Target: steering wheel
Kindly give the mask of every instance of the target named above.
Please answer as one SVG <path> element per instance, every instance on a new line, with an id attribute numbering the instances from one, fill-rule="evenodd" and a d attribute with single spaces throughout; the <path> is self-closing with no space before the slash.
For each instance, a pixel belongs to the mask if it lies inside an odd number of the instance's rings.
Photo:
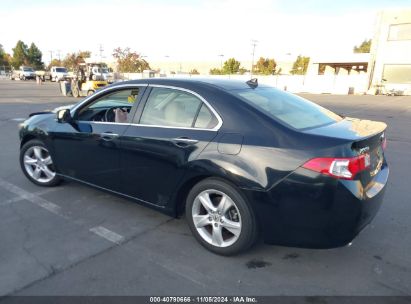
<path id="1" fill-rule="evenodd" d="M 104 115 L 104 121 L 109 122 L 115 122 L 115 114 L 114 110 L 116 109 L 120 109 L 121 111 L 129 113 L 129 109 L 125 107 L 112 107 L 114 108 L 107 109 Z"/>
<path id="2" fill-rule="evenodd" d="M 103 121 L 108 122 L 114 122 L 115 120 L 115 116 L 114 109 L 117 109 L 115 108 L 111 108 L 107 109 L 104 115 L 104 117 Z"/>

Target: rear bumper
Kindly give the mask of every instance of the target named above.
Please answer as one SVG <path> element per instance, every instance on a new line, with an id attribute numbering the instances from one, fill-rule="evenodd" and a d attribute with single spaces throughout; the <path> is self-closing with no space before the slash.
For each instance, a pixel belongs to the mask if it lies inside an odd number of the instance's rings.
<path id="1" fill-rule="evenodd" d="M 374 177 L 373 181 L 365 189 L 360 181 L 339 180 L 301 168 L 297 170 L 268 192 L 245 191 L 250 201 L 254 203 L 256 213 L 264 239 L 268 243 L 288 246 L 310 248 L 332 248 L 344 246 L 351 242 L 366 225 L 370 223 L 377 213 L 382 203 L 389 173 L 388 167 L 385 163 L 380 172 Z"/>

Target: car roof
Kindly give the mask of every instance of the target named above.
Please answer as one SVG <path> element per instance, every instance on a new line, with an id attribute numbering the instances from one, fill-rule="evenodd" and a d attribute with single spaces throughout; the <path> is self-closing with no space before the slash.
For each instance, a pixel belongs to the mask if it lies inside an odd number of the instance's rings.
<path id="1" fill-rule="evenodd" d="M 118 85 L 131 84 L 152 84 L 174 86 L 178 86 L 203 87 L 212 87 L 221 89 L 227 91 L 241 89 L 246 89 L 251 87 L 245 81 L 228 79 L 214 78 L 199 78 L 153 78 L 134 80 L 116 83 L 112 86 Z"/>

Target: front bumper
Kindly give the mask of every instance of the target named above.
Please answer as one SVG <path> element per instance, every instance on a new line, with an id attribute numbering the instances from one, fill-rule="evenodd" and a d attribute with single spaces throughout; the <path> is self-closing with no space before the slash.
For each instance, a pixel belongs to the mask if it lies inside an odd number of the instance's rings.
<path id="1" fill-rule="evenodd" d="M 36 74 L 23 74 L 23 76 L 27 79 L 35 79 L 36 78 Z"/>
<path id="2" fill-rule="evenodd" d="M 370 223 L 377 213 L 382 202 L 389 174 L 389 167 L 385 164 L 367 187 L 363 187 L 360 181 L 340 180 L 301 168 L 298 169 L 269 191 L 265 192 L 251 191 L 245 191 L 249 200 L 253 202 L 260 227 L 265 241 L 272 244 L 308 248 L 332 248 L 344 246 L 351 242 L 366 225 Z"/>

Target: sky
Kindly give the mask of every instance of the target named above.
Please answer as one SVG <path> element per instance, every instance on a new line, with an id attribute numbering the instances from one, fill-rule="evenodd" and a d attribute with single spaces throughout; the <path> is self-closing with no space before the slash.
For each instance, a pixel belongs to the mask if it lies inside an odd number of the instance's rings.
<path id="1" fill-rule="evenodd" d="M 103 56 L 109 58 L 116 47 L 128 47 L 146 57 L 146 61 L 220 61 L 222 55 L 224 60 L 233 57 L 239 60 L 250 60 L 252 51 L 251 40 L 257 40 L 255 57 L 267 57 L 279 60 L 298 55 L 311 56 L 351 53 L 353 46 L 361 43 L 364 39 L 372 38 L 376 14 L 380 9 L 411 7 L 411 0 L 347 0 L 341 1 L 319 0 L 212 0 L 205 1 L 195 0 L 154 0 L 148 1 L 116 0 L 72 0 L 68 1 L 52 0 L 0 0 L 0 43 L 10 54 L 18 39 L 23 40 L 27 44 L 33 42 L 43 51 L 43 61 L 50 62 L 50 51 L 53 51 L 53 58 L 64 57 L 66 53 L 81 50 L 89 50 L 98 57 L 100 45 L 103 49 Z"/>

